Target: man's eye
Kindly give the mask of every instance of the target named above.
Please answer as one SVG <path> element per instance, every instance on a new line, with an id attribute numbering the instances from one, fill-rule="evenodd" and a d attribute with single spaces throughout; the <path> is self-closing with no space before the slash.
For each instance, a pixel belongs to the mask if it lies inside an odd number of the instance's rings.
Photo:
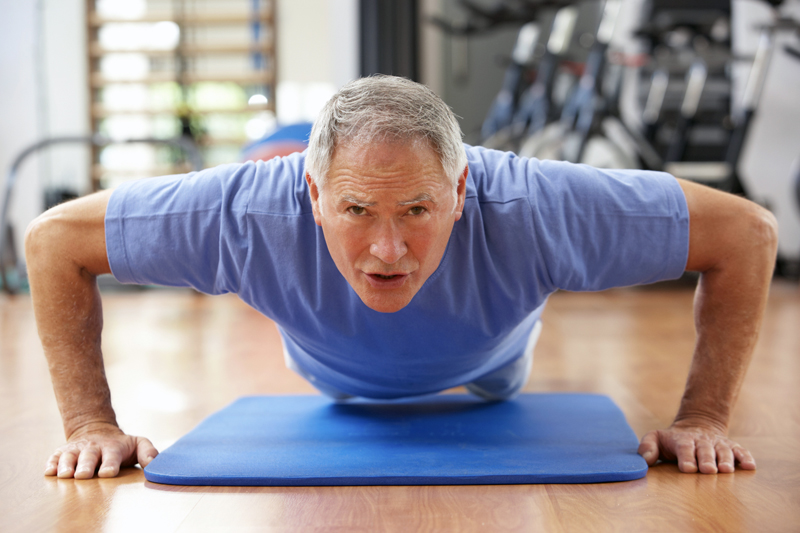
<path id="1" fill-rule="evenodd" d="M 361 215 L 365 214 L 366 211 L 364 207 L 360 206 L 351 206 L 349 209 L 350 212 L 355 215 Z"/>
<path id="2" fill-rule="evenodd" d="M 410 208 L 408 212 L 412 215 L 419 215 L 423 214 L 426 210 L 424 207 L 420 206 L 415 206 L 411 208 Z"/>

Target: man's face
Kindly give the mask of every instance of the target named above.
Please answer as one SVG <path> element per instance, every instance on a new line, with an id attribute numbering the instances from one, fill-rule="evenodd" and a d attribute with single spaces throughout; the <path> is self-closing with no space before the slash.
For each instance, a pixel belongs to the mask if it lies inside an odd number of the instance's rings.
<path id="1" fill-rule="evenodd" d="M 437 155 L 432 148 L 420 142 L 393 143 L 393 142 L 367 145 L 341 145 L 336 148 L 327 180 L 319 189 L 307 174 L 315 221 L 322 228 L 329 251 L 337 267 L 365 304 L 372 309 L 381 312 L 396 312 L 406 306 L 438 266 L 444 253 L 454 224 L 461 216 L 465 195 L 466 169 L 460 178 L 455 193 L 452 181 L 446 176 Z"/>

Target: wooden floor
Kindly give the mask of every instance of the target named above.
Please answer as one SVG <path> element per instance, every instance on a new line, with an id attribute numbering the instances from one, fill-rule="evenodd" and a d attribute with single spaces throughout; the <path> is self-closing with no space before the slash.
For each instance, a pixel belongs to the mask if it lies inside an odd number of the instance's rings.
<path id="1" fill-rule="evenodd" d="M 148 484 L 137 467 L 112 480 L 60 480 L 42 475 L 47 456 L 63 440 L 60 423 L 28 298 L 0 299 L 0 532 L 75 531 L 397 531 L 800 531 L 800 288 L 793 283 L 774 284 L 765 326 L 732 422 L 731 435 L 755 454 L 758 471 L 712 476 L 680 474 L 672 463 L 656 465 L 643 480 L 612 484 L 578 485 L 280 488 L 182 488 Z M 162 450 L 205 417 L 240 396 L 250 394 L 314 393 L 311 387 L 284 367 L 276 326 L 233 297 L 204 297 L 177 290 L 108 294 L 105 299 L 107 371 L 119 421 L 128 432 L 148 436 Z M 612 291 L 599 294 L 554 294 L 544 317 L 545 324 L 527 391 L 585 391 L 609 394 L 624 411 L 637 434 L 668 425 L 678 406 L 693 343 L 692 294 L 688 287 Z"/>

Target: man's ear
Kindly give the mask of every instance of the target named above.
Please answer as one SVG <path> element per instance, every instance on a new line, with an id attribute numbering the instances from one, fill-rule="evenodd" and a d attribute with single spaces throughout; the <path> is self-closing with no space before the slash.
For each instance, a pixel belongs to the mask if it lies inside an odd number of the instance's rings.
<path id="1" fill-rule="evenodd" d="M 309 193 L 311 201 L 312 207 L 312 211 L 314 218 L 316 224 L 321 226 L 321 217 L 319 203 L 319 189 L 315 181 L 311 178 L 310 174 L 306 172 L 305 174 L 305 178 L 309 188 Z"/>
<path id="2" fill-rule="evenodd" d="M 465 167 L 457 182 L 457 202 L 455 210 L 455 220 L 458 221 L 462 216 L 464 207 L 466 191 L 466 182 L 469 171 L 468 165 Z"/>

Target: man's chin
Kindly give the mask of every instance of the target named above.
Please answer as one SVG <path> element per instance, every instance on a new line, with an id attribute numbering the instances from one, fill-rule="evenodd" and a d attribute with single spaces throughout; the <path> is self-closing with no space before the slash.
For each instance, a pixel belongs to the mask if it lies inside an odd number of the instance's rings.
<path id="1" fill-rule="evenodd" d="M 413 294 L 409 296 L 405 290 L 396 294 L 391 294 L 392 291 L 387 291 L 383 294 L 376 294 L 372 291 L 359 291 L 358 294 L 364 304 L 372 310 L 383 313 L 393 313 L 399 311 L 407 306 L 413 298 Z"/>

